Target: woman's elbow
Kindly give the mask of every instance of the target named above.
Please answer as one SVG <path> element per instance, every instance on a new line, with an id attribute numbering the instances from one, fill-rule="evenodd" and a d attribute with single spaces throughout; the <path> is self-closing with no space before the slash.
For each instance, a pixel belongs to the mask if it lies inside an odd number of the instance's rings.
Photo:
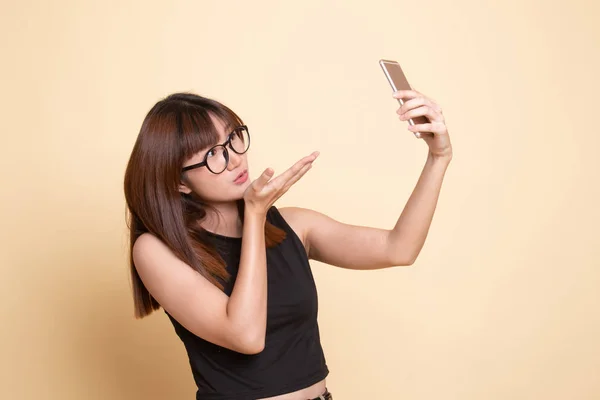
<path id="1" fill-rule="evenodd" d="M 238 344 L 239 348 L 238 352 L 249 355 L 259 354 L 264 350 L 265 346 L 265 335 L 248 335 Z"/>

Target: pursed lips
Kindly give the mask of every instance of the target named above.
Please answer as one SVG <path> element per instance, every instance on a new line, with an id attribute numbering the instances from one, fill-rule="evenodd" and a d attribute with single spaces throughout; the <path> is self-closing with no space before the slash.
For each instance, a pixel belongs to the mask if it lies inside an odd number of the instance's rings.
<path id="1" fill-rule="evenodd" d="M 246 171 L 247 173 L 247 169 L 245 169 L 233 180 L 235 181 L 239 179 Z"/>

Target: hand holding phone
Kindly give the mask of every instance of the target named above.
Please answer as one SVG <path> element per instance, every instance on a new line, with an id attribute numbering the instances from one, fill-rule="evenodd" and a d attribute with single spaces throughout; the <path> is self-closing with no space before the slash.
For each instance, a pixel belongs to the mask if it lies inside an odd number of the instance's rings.
<path id="1" fill-rule="evenodd" d="M 412 90 L 412 89 L 403 71 L 398 62 L 390 60 L 381 59 L 379 63 L 388 81 L 394 92 L 401 90 Z M 425 124 L 430 122 L 428 118 L 424 116 L 420 116 L 409 119 L 408 121 L 410 125 L 421 124 Z M 415 132 L 416 138 L 421 138 L 421 132 Z M 397 99 L 401 107 L 405 102 L 401 99 Z"/>

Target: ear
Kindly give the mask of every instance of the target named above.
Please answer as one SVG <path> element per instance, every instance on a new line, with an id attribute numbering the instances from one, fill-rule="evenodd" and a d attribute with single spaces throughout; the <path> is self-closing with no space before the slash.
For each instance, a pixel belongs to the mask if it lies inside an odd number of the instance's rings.
<path id="1" fill-rule="evenodd" d="M 186 194 L 189 194 L 193 191 L 182 181 L 180 183 L 178 188 L 179 192 Z"/>

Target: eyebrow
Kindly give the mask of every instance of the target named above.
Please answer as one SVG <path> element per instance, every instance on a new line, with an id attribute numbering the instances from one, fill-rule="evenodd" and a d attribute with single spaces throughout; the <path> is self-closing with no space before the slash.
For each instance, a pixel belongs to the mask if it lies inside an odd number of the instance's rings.
<path id="1" fill-rule="evenodd" d="M 229 122 L 224 128 L 225 134 L 225 138 L 227 138 L 234 130 L 237 124 L 235 124 L 231 122 Z"/>
<path id="2" fill-rule="evenodd" d="M 233 131 L 234 130 L 233 126 L 236 125 L 230 122 L 225 126 L 224 131 L 226 132 L 225 137 L 225 142 L 228 138 L 229 136 Z M 222 143 L 218 140 L 213 144 L 211 145 L 207 148 L 204 150 L 206 151 L 210 150 L 213 147 L 217 145 L 221 145 L 224 143 Z"/>

